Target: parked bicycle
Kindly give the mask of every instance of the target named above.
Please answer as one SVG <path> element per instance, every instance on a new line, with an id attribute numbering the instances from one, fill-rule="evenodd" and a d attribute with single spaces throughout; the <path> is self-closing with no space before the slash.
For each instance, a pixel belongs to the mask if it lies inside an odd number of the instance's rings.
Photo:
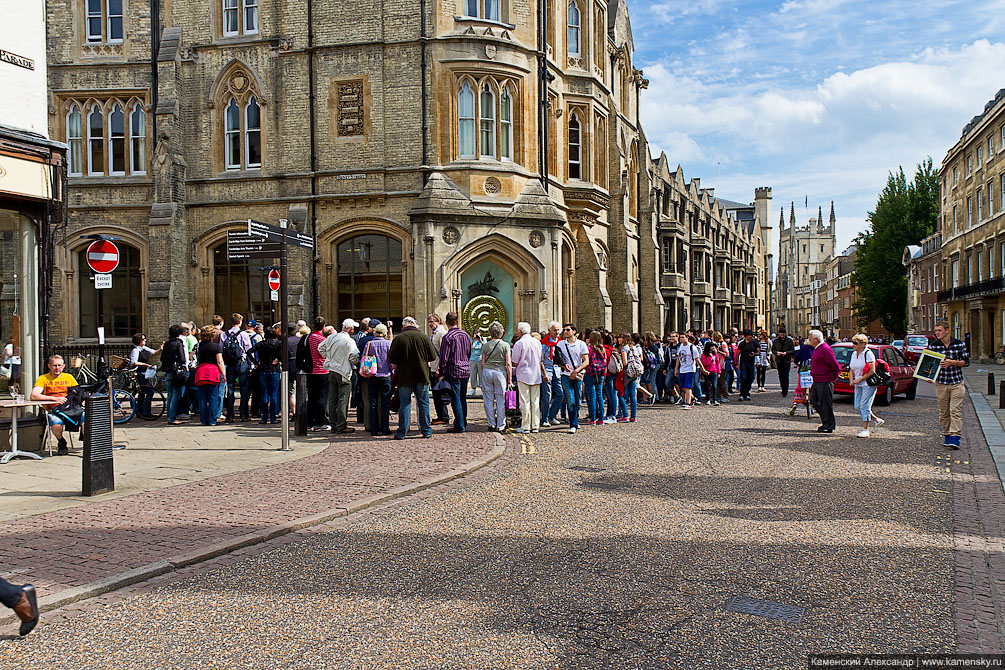
<path id="1" fill-rule="evenodd" d="M 96 371 L 97 361 L 95 356 L 74 355 L 69 357 L 67 361 L 67 372 L 77 380 L 78 384 L 85 385 L 98 383 L 99 379 Z M 107 374 L 111 381 L 113 388 L 125 389 L 129 384 L 129 379 L 123 368 L 128 364 L 128 360 L 116 355 L 111 355 L 106 365 Z M 89 363 L 93 364 L 93 369 Z"/>
<path id="2" fill-rule="evenodd" d="M 132 395 L 127 391 L 123 389 L 118 389 L 113 387 L 112 404 L 112 419 L 114 424 L 123 424 L 131 420 L 135 413 L 136 402 Z M 103 380 L 99 380 L 94 382 L 85 384 L 80 384 L 90 393 L 107 393 L 107 381 Z"/>
<path id="3" fill-rule="evenodd" d="M 139 381 L 139 374 L 144 374 L 137 368 L 127 368 L 123 372 L 127 380 L 125 388 L 134 398 L 134 402 L 138 405 L 143 393 L 149 397 L 149 414 L 137 413 L 139 418 L 152 421 L 158 419 L 166 413 L 166 396 L 162 388 L 158 388 L 156 377 L 150 380 L 150 385 L 141 385 Z"/>

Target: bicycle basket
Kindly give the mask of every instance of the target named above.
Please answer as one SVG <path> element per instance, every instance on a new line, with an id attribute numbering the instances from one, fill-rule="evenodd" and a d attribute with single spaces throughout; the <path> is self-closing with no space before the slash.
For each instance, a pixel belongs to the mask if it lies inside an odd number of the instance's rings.
<path id="1" fill-rule="evenodd" d="M 70 356 L 68 360 L 68 367 L 74 369 L 78 369 L 82 367 L 84 361 L 83 357 L 79 356 Z"/>
<path id="2" fill-rule="evenodd" d="M 130 360 L 116 355 L 109 355 L 109 368 L 119 370 L 126 368 Z"/>

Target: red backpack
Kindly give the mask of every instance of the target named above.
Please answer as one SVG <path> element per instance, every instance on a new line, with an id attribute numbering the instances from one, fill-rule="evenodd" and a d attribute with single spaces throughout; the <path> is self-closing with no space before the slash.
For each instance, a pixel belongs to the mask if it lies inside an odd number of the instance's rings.
<path id="1" fill-rule="evenodd" d="M 589 349 L 589 361 L 587 369 L 588 373 L 596 377 L 605 377 L 607 370 L 607 358 L 606 351 L 602 349 L 599 354 L 592 345 Z"/>

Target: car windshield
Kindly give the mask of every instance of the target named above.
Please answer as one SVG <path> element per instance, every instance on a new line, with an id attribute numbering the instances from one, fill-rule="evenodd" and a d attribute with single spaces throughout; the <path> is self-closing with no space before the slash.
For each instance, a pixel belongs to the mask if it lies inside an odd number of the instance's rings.
<path id="1" fill-rule="evenodd" d="M 833 349 L 835 356 L 839 364 L 844 365 L 848 365 L 850 361 L 853 352 L 853 348 L 849 346 L 836 347 L 836 345 Z"/>
<path id="2" fill-rule="evenodd" d="M 928 346 L 928 336 L 915 335 L 917 336 L 909 336 L 907 339 L 907 346 Z"/>

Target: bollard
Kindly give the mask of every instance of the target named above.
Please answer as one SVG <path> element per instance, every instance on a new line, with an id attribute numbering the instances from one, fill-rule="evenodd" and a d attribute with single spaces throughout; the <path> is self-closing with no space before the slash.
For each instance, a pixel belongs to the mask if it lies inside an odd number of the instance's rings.
<path id="1" fill-rule="evenodd" d="M 995 395 L 995 376 L 993 372 L 988 374 L 988 395 Z"/>
<path id="2" fill-rule="evenodd" d="M 296 413 L 293 417 L 293 435 L 308 435 L 308 378 L 307 373 L 296 373 Z"/>
<path id="3" fill-rule="evenodd" d="M 114 491 L 113 454 L 111 399 L 108 394 L 92 394 L 84 399 L 83 452 L 82 490 L 84 497 Z"/>
<path id="4" fill-rule="evenodd" d="M 999 409 L 1005 409 L 1005 380 L 1000 381 L 999 400 Z"/>

